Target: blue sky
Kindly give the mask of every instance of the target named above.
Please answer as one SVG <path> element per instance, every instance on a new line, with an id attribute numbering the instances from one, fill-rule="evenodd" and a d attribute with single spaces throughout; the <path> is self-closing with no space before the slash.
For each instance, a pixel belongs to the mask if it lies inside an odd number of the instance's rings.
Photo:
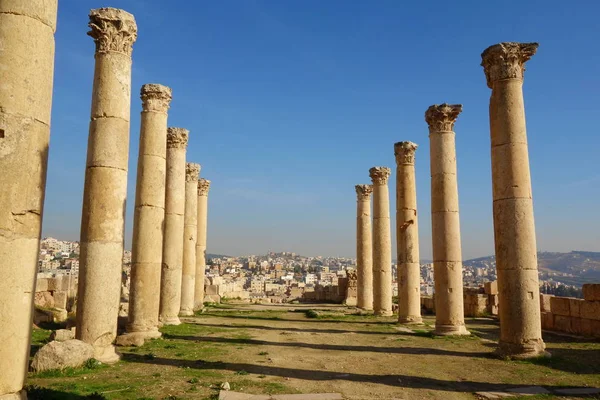
<path id="1" fill-rule="evenodd" d="M 431 2 L 313 0 L 293 1 L 263 0 L 209 1 L 113 0 L 110 4 L 89 0 L 59 0 L 53 113 L 43 235 L 78 240 L 79 234 L 94 60 L 94 41 L 86 35 L 89 9 L 105 6 L 120 7 L 136 15 L 139 34 L 133 53 L 131 133 L 126 245 L 130 244 L 139 134 L 139 88 L 146 83 L 162 83 L 174 89 L 168 125 L 189 128 L 188 160 L 202 164 L 201 176 L 213 181 L 209 199 L 208 252 L 238 255 L 287 250 L 309 255 L 355 256 L 356 184 L 369 183 L 368 168 L 378 165 L 394 168 L 393 142 L 409 140 L 419 144 L 416 161 L 421 257 L 431 258 L 430 193 L 428 134 L 423 114 L 429 105 L 444 102 L 464 104 L 464 110 L 455 125 L 463 252 L 465 259 L 493 254 L 493 238 L 488 103 L 490 94 L 480 62 L 480 53 L 490 45 L 503 41 L 539 41 L 539 52 L 528 62 L 524 88 L 538 245 L 543 251 L 600 250 L 600 178 L 598 112 L 600 85 L 598 48 L 600 4 L 597 0 L 565 1 L 505 1 L 501 3 L 479 1 Z M 390 178 L 391 200 L 395 189 L 395 175 Z M 391 202 L 393 232 L 396 205 Z"/>

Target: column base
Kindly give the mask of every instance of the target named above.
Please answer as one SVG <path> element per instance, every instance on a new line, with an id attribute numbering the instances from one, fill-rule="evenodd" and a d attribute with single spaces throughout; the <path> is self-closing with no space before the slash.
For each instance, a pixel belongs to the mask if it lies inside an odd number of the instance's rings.
<path id="1" fill-rule="evenodd" d="M 162 326 L 167 325 L 180 325 L 181 323 L 180 318 L 176 316 L 174 317 L 161 317 L 160 319 L 161 324 L 162 322 Z"/>
<path id="2" fill-rule="evenodd" d="M 116 352 L 115 346 L 111 345 L 107 346 L 94 346 L 94 358 L 99 361 L 105 364 L 112 364 L 117 363 L 120 359 L 120 354 Z"/>
<path id="3" fill-rule="evenodd" d="M 0 395 L 0 400 L 27 400 L 27 394 L 25 390 L 21 390 L 21 391 L 14 393 Z"/>
<path id="4" fill-rule="evenodd" d="M 439 336 L 455 336 L 462 335 L 462 336 L 471 335 L 464 325 L 436 325 L 435 329 L 433 333 Z"/>
<path id="5" fill-rule="evenodd" d="M 393 315 L 393 313 L 392 311 L 384 310 L 376 310 L 378 311 L 374 311 L 374 315 L 379 316 L 381 316 L 388 317 Z"/>
<path id="6" fill-rule="evenodd" d="M 551 355 L 549 352 L 545 351 L 545 344 L 542 339 L 534 339 L 523 343 L 513 343 L 501 341 L 500 340 L 498 348 L 493 352 L 497 357 L 507 359 L 516 359 L 516 360 L 540 357 L 550 357 Z"/>
<path id="7" fill-rule="evenodd" d="M 123 335 L 135 334 L 144 338 L 145 339 L 156 339 L 161 337 L 162 333 L 158 331 L 158 326 L 147 328 L 142 327 L 138 326 L 134 326 L 128 325 L 126 327 L 126 331 Z"/>
<path id="8" fill-rule="evenodd" d="M 417 316 L 400 316 L 398 320 L 399 323 L 404 324 L 421 324 L 423 323 L 422 318 L 423 317 Z"/>
<path id="9" fill-rule="evenodd" d="M 193 316 L 194 314 L 195 313 L 191 310 L 180 310 L 179 316 L 184 316 L 188 317 L 189 316 Z"/>

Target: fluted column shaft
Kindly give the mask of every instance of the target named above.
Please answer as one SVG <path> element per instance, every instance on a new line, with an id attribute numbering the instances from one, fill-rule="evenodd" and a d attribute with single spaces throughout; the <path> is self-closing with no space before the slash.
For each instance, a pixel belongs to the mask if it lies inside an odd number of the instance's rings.
<path id="1" fill-rule="evenodd" d="M 464 312 L 462 262 L 457 176 L 454 125 L 455 121 L 462 109 L 462 105 L 453 105 L 444 104 L 430 106 L 424 116 L 429 126 L 430 150 L 431 190 L 432 234 L 433 246 L 436 322 L 435 333 L 439 335 L 468 335 L 464 321 Z"/>
<path id="2" fill-rule="evenodd" d="M 389 197 L 388 180 L 391 172 L 389 168 L 385 167 L 374 167 L 369 170 L 373 185 L 373 293 L 373 306 L 375 315 L 388 316 L 392 316 L 392 293 L 391 242 Z"/>
<path id="3" fill-rule="evenodd" d="M 207 217 L 208 195 L 211 182 L 206 179 L 199 179 L 197 190 L 197 231 L 196 254 L 196 269 L 194 303 L 194 309 L 199 310 L 203 308 L 204 298 L 204 285 L 206 262 L 207 230 Z"/>
<path id="4" fill-rule="evenodd" d="M 181 301 L 180 316 L 191 316 L 194 312 L 194 304 L 196 269 L 197 262 L 196 257 L 197 233 L 198 198 L 197 194 L 198 186 L 198 177 L 201 165 L 193 163 L 187 163 L 186 167 L 185 202 L 184 225 L 183 262 L 182 277 Z"/>
<path id="5" fill-rule="evenodd" d="M 94 346 L 96 359 L 105 363 L 116 362 L 119 358 L 112 344 L 116 336 L 120 298 L 124 232 L 124 221 L 127 184 L 131 92 L 131 58 L 132 46 L 137 36 L 137 28 L 133 15 L 121 10 L 110 8 L 101 8 L 90 12 L 90 33 L 96 42 L 95 68 L 84 192 L 81 231 L 81 244 L 76 337 Z"/>
<path id="6" fill-rule="evenodd" d="M 538 43 L 501 43 L 490 47 L 482 53 L 482 61 L 488 85 L 492 90 L 489 109 L 490 117 L 494 227 L 495 248 L 499 295 L 500 339 L 498 351 L 499 355 L 517 358 L 534 357 L 544 353 L 545 345 L 542 339 L 536 242 L 524 105 L 522 88 L 525 64 L 535 53 Z"/>
<path id="7" fill-rule="evenodd" d="M 180 325 L 179 315 L 181 300 L 184 230 L 184 224 L 186 181 L 186 151 L 188 139 L 188 130 L 181 128 L 168 128 L 167 135 L 167 160 L 164 233 L 163 242 L 163 257 L 161 283 L 159 321 L 167 325 Z"/>
<path id="8" fill-rule="evenodd" d="M 396 225 L 398 298 L 399 306 L 398 311 L 399 323 L 421 323 L 420 280 L 420 268 L 416 187 L 414 162 L 417 145 L 411 142 L 399 142 L 394 145 L 394 151 L 397 165 L 396 184 Z"/>
<path id="9" fill-rule="evenodd" d="M 140 143 L 139 150 L 133 231 L 131 278 L 127 334 L 137 334 L 147 338 L 155 338 L 161 335 L 158 329 L 158 320 L 160 296 L 160 286 L 165 198 L 166 152 L 167 113 L 172 96 L 171 88 L 155 84 L 148 84 L 141 87 L 141 98 L 143 102 L 143 110 L 141 114 Z"/>
<path id="10" fill-rule="evenodd" d="M 371 213 L 371 196 L 373 189 L 373 185 L 355 185 L 357 196 L 357 242 L 356 246 L 357 258 L 357 307 L 366 310 L 373 310 L 373 263 Z"/>
<path id="11" fill-rule="evenodd" d="M 53 81 L 57 0 L 42 0 L 14 1 L 0 0 L 0 220 L 0 326 L 0 398 L 4 395 L 20 398 L 18 393 L 22 390 L 28 367 L 32 315 L 45 190 L 50 127 Z"/>

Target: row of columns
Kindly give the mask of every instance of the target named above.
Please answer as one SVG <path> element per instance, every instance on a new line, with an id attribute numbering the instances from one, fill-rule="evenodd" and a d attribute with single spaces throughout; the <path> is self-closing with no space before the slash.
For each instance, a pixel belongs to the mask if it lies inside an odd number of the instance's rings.
<path id="1" fill-rule="evenodd" d="M 0 95 L 0 168 L 3 172 L 0 205 L 0 303 L 0 397 L 20 399 L 27 370 L 33 305 L 46 178 L 52 93 L 57 0 L 30 0 L 26 2 L 0 0 L 0 80 L 4 85 Z M 138 34 L 134 16 L 122 10 L 103 8 L 90 12 L 90 33 L 97 46 L 82 218 L 77 338 L 95 345 L 95 357 L 107 363 L 119 358 L 112 345 L 116 334 L 123 246 L 129 132 L 132 46 Z M 177 323 L 182 297 L 186 298 L 185 309 L 189 308 L 190 289 L 194 289 L 194 310 L 201 306 L 206 243 L 206 204 L 209 181 L 197 181 L 197 237 L 193 238 L 193 220 L 187 228 L 186 285 L 182 285 L 186 216 L 185 197 L 185 151 L 188 131 L 172 127 L 164 139 L 170 90 L 160 85 L 145 85 L 142 89 L 143 110 L 136 201 L 132 304 L 127 330 L 156 338 L 158 323 Z M 512 357 L 532 357 L 543 353 L 545 346 L 541 336 L 535 233 L 522 87 L 525 64 L 537 50 L 537 43 L 507 43 L 491 46 L 482 53 L 482 63 L 491 92 L 490 106 L 494 231 L 499 292 L 501 333 L 498 354 Z M 453 133 L 451 127 L 429 128 L 437 143 L 432 149 L 432 187 L 439 207 L 432 210 L 436 216 L 434 253 L 436 278 L 443 281 L 435 293 L 448 299 L 438 309 L 447 310 L 436 321 L 436 331 L 459 333 L 465 328 L 457 298 L 461 265 Z M 379 315 L 391 314 L 391 254 L 388 181 L 391 170 L 382 166 L 370 170 L 374 202 L 373 233 L 370 241 L 369 187 L 360 188 L 359 211 L 359 303 L 365 308 L 373 307 Z M 402 192 L 398 196 L 400 286 L 407 304 L 401 308 L 404 322 L 417 322 L 420 316 L 414 311 L 414 265 L 418 260 L 416 205 L 413 201 L 414 168 L 401 153 L 417 146 L 395 145 Z M 457 107 L 441 105 L 451 117 Z M 363 285 L 373 279 L 373 296 L 369 296 L 370 286 Z M 190 265 L 196 264 L 195 275 L 189 272 Z M 189 253 L 195 247 L 196 261 Z"/>
<path id="2" fill-rule="evenodd" d="M 488 85 L 492 90 L 490 102 L 490 121 L 495 251 L 496 255 L 501 334 L 497 354 L 513 358 L 527 358 L 546 353 L 541 334 L 536 246 L 522 86 L 525 64 L 537 50 L 537 43 L 519 43 L 507 42 L 491 46 L 482 53 L 482 62 Z M 462 262 L 454 124 L 463 105 L 431 105 L 424 114 L 429 130 L 430 150 L 432 233 L 436 316 L 435 335 L 468 335 L 464 320 Z M 382 316 L 391 315 L 391 248 L 389 218 L 389 197 L 387 183 L 391 169 L 384 167 L 374 167 L 369 170 L 373 185 L 357 185 L 357 246 L 358 306 Z M 411 142 L 399 142 L 394 145 L 396 164 L 396 228 L 397 250 L 398 316 L 400 323 L 421 323 L 419 245 L 414 162 L 417 145 Z M 373 219 L 370 215 L 371 192 L 373 196 Z"/>

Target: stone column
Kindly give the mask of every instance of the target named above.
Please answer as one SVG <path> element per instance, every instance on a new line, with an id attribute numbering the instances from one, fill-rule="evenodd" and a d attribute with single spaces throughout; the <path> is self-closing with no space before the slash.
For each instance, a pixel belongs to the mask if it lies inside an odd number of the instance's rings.
<path id="1" fill-rule="evenodd" d="M 207 228 L 207 209 L 208 195 L 210 188 L 211 180 L 203 179 L 198 179 L 197 196 L 197 231 L 196 254 L 196 269 L 194 303 L 194 309 L 199 310 L 203 308 L 204 298 L 204 283 L 206 263 Z"/>
<path id="2" fill-rule="evenodd" d="M 397 259 L 398 301 L 399 305 L 398 314 L 400 323 L 421 323 L 420 276 L 420 267 L 416 189 L 414 160 L 417 145 L 411 142 L 399 142 L 394 144 L 394 153 L 397 167 L 396 180 L 396 225 Z"/>
<path id="3" fill-rule="evenodd" d="M 522 88 L 525 64 L 535 53 L 538 43 L 515 43 L 509 42 L 492 45 L 482 53 L 482 62 L 488 85 L 492 90 L 489 109 L 490 119 L 493 198 L 494 234 L 499 296 L 500 334 L 498 353 L 503 356 L 518 358 L 534 357 L 545 353 L 545 345 L 542 339 L 540 312 L 536 241 L 528 153 L 524 103 Z"/>
<path id="4" fill-rule="evenodd" d="M 198 186 L 198 178 L 200 170 L 200 165 L 195 163 L 186 163 L 186 170 L 185 199 L 184 226 L 183 260 L 182 279 L 180 316 L 192 316 L 194 312 L 195 283 L 197 262 L 196 257 L 198 214 L 198 198 L 197 194 Z"/>
<path id="5" fill-rule="evenodd" d="M 181 302 L 182 266 L 183 262 L 184 224 L 186 181 L 186 152 L 189 130 L 170 127 L 167 132 L 167 160 L 165 210 L 164 238 L 163 243 L 163 256 L 161 282 L 159 321 L 166 325 L 180 325 L 179 316 Z"/>
<path id="6" fill-rule="evenodd" d="M 373 310 L 373 263 L 371 213 L 371 196 L 373 189 L 373 185 L 356 185 L 355 188 L 357 195 L 357 242 L 356 246 L 357 260 L 357 307 L 366 310 Z"/>
<path id="7" fill-rule="evenodd" d="M 425 114 L 425 119 L 429 127 L 430 150 L 431 190 L 432 234 L 433 248 L 436 321 L 435 335 L 468 335 L 464 322 L 463 286 L 462 265 L 457 178 L 454 125 L 455 121 L 462 109 L 462 105 L 453 105 L 443 104 L 430 106 Z"/>
<path id="8" fill-rule="evenodd" d="M 373 185 L 373 301 L 374 314 L 382 316 L 392 316 L 392 270 L 390 218 L 388 180 L 391 173 L 390 168 L 384 167 L 374 167 L 369 170 Z"/>
<path id="9" fill-rule="evenodd" d="M 0 0 L 0 213 L 0 325 L 0 398 L 19 399 L 28 367 L 32 315 L 46 179 L 46 172 L 49 141 L 53 80 L 57 0 L 44 0 L 14 1 Z"/>
<path id="10" fill-rule="evenodd" d="M 117 362 L 119 358 L 112 344 L 116 336 L 120 300 L 124 231 L 124 221 L 127 185 L 131 89 L 131 61 L 132 46 L 137 36 L 137 27 L 133 16 L 125 11 L 112 8 L 100 8 L 90 12 L 90 35 L 96 43 L 95 67 L 85 180 L 81 229 L 81 242 L 76 334 L 77 338 L 94 346 L 96 359 L 105 363 Z"/>
<path id="11" fill-rule="evenodd" d="M 133 334 L 147 338 L 157 338 L 161 335 L 158 329 L 158 321 L 160 294 L 160 286 L 165 198 L 166 148 L 167 114 L 172 96 L 171 88 L 156 84 L 146 84 L 141 87 L 142 110 L 141 117 L 140 137 L 132 247 L 132 261 L 127 334 Z"/>

